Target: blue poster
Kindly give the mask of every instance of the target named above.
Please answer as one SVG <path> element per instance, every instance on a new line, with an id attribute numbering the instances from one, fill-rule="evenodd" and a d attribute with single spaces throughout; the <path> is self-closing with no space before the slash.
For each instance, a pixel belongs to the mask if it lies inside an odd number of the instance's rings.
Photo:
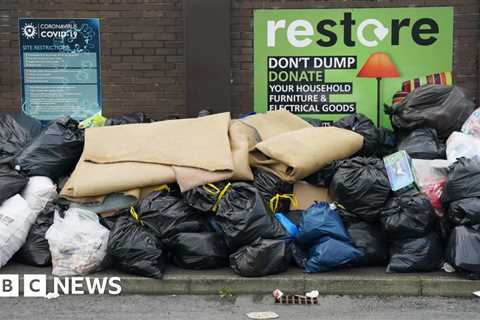
<path id="1" fill-rule="evenodd" d="M 101 111 L 100 45 L 99 32 L 99 19 L 38 19 L 20 18 L 19 23 L 22 108 L 23 112 L 37 119 L 47 121 L 68 115 L 77 120 L 83 120 Z"/>

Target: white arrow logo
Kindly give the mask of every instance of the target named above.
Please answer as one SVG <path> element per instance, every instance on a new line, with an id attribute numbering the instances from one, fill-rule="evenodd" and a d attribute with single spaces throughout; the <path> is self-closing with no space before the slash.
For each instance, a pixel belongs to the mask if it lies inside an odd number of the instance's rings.
<path id="1" fill-rule="evenodd" d="M 357 30 L 357 38 L 360 43 L 367 47 L 373 47 L 378 45 L 378 41 L 376 40 L 367 40 L 364 35 L 364 30 L 367 26 L 371 25 L 375 26 L 374 33 L 377 39 L 381 41 L 388 35 L 389 31 L 389 29 L 384 26 L 381 22 L 375 19 L 368 19 L 363 21 L 362 21 Z"/>

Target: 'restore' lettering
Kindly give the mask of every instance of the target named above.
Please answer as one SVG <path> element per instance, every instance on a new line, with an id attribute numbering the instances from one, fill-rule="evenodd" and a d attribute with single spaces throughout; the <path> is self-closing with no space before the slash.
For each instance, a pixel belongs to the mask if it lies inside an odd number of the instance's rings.
<path id="1" fill-rule="evenodd" d="M 336 20 L 328 19 L 321 20 L 317 23 L 316 30 L 320 37 L 315 42 L 318 46 L 325 47 L 330 47 L 335 45 L 338 40 L 339 24 L 343 29 L 343 43 L 348 47 L 355 47 L 357 40 L 361 44 L 367 47 L 372 47 L 376 46 L 390 34 L 390 39 L 391 45 L 396 46 L 400 45 L 402 29 L 406 29 L 411 28 L 410 33 L 411 39 L 418 45 L 423 46 L 427 46 L 431 45 L 437 41 L 436 35 L 440 32 L 437 22 L 431 18 L 421 18 L 413 22 L 410 18 L 398 19 L 392 19 L 388 27 L 384 26 L 378 19 L 367 19 L 360 22 L 356 31 L 356 42 L 353 38 L 353 28 L 357 25 L 357 21 L 352 18 L 352 12 L 345 12 L 341 21 L 337 24 Z M 277 42 L 277 35 L 281 30 L 285 30 L 287 40 L 293 46 L 299 48 L 307 47 L 313 43 L 314 28 L 309 21 L 302 19 L 294 20 L 288 24 L 286 20 L 271 20 L 267 21 L 267 43 L 268 47 L 275 47 Z M 366 36 L 366 30 L 373 25 L 373 35 Z"/>

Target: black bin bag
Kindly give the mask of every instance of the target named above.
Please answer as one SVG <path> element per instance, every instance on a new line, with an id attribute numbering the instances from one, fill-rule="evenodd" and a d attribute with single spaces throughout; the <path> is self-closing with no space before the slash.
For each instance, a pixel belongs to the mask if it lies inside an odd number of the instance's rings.
<path id="1" fill-rule="evenodd" d="M 109 230 L 111 230 L 114 226 L 119 217 L 126 214 L 130 214 L 129 212 L 123 209 L 118 211 L 115 214 L 107 216 L 99 216 L 99 220 L 102 225 Z"/>
<path id="2" fill-rule="evenodd" d="M 391 154 L 397 151 L 397 142 L 398 142 L 395 134 L 392 130 L 385 128 L 381 127 L 376 129 L 379 139 L 380 143 L 381 142 L 378 148 L 379 148 L 375 155 L 379 157 L 383 157 L 387 155 Z"/>
<path id="3" fill-rule="evenodd" d="M 41 129 L 41 124 L 36 120 L 24 115 L 19 115 L 16 117 L 10 114 L 2 113 L 0 116 L 0 164 L 6 164 L 13 160 L 18 153 L 37 135 Z"/>
<path id="4" fill-rule="evenodd" d="M 84 144 L 84 131 L 78 128 L 78 122 L 68 117 L 52 121 L 48 127 L 25 148 L 12 162 L 12 166 L 18 170 L 29 176 L 46 176 L 56 181 L 58 179 L 71 173 L 76 165 L 82 153 Z"/>
<path id="5" fill-rule="evenodd" d="M 165 240 L 179 233 L 186 232 L 200 232 L 209 231 L 209 226 L 207 216 L 202 212 L 189 206 L 183 199 L 172 195 L 166 191 L 158 191 L 150 194 L 139 203 L 138 208 L 138 213 L 142 216 L 142 220 L 149 225 L 151 229 L 155 231 L 158 237 Z"/>
<path id="6" fill-rule="evenodd" d="M 166 258 L 166 253 L 161 242 L 156 236 L 154 231 L 146 223 L 127 214 L 122 214 L 116 221 L 114 226 L 110 231 L 108 243 L 108 254 L 111 259 L 111 263 L 114 268 L 129 273 L 152 278 L 161 279 L 164 273 Z"/>
<path id="7" fill-rule="evenodd" d="M 316 186 L 321 187 L 328 187 L 330 184 L 333 177 L 337 170 L 338 166 L 338 161 L 334 161 L 329 164 L 318 171 L 305 178 L 304 180 L 309 183 Z"/>
<path id="8" fill-rule="evenodd" d="M 400 142 L 398 146 L 398 150 L 404 150 L 408 153 L 411 158 L 418 159 L 446 159 L 446 145 L 440 142 L 436 130 L 432 128 L 420 128 L 414 130 L 410 133 Z"/>
<path id="9" fill-rule="evenodd" d="M 225 194 L 218 204 L 218 211 L 216 212 L 215 219 L 222 232 L 227 245 L 231 250 L 235 250 L 242 246 L 247 245 L 259 237 L 266 239 L 270 239 L 289 238 L 288 234 L 277 220 L 271 216 L 258 190 L 253 186 L 247 183 L 239 182 L 232 184 L 231 188 Z"/>
<path id="10" fill-rule="evenodd" d="M 37 136 L 41 133 L 42 129 L 42 123 L 38 120 L 26 114 L 23 111 L 8 113 L 11 117 L 13 117 L 15 121 L 27 131 L 31 139 L 35 138 Z"/>
<path id="11" fill-rule="evenodd" d="M 386 204 L 380 215 L 381 226 L 387 240 L 393 240 L 409 238 L 416 238 L 425 236 L 433 229 L 436 217 L 435 212 L 428 197 L 413 190 L 389 199 Z"/>
<path id="12" fill-rule="evenodd" d="M 421 238 L 415 238 L 399 240 L 393 242 L 390 248 L 390 262 L 387 268 L 387 272 L 423 272 L 439 270 L 444 260 L 443 253 L 443 248 L 438 235 L 434 231 L 426 236 Z"/>
<path id="13" fill-rule="evenodd" d="M 385 108 L 386 113 L 390 115 L 392 125 L 396 132 L 402 135 L 402 132 L 409 132 L 417 128 L 427 127 L 436 129 L 441 140 L 447 139 L 453 131 L 459 131 L 463 124 L 475 109 L 475 104 L 467 98 L 463 91 L 459 87 L 442 85 L 426 85 L 418 88 L 411 92 L 407 96 L 400 104 Z"/>
<path id="14" fill-rule="evenodd" d="M 211 213 L 218 209 L 218 205 L 217 200 L 219 197 L 230 189 L 231 185 L 230 183 L 224 181 L 213 183 L 202 186 L 196 187 L 185 192 L 181 194 L 183 198 L 188 205 L 200 211 L 205 212 L 209 212 Z"/>
<path id="15" fill-rule="evenodd" d="M 0 205 L 6 200 L 11 197 L 17 194 L 22 192 L 22 191 L 26 186 L 28 182 L 28 178 L 24 177 L 23 175 L 12 169 L 6 165 L 0 165 Z"/>
<path id="16" fill-rule="evenodd" d="M 236 182 L 234 183 L 219 183 L 198 187 L 184 193 L 185 201 L 190 205 L 200 210 L 214 212 L 215 214 L 214 220 L 224 238 L 228 248 L 234 251 L 240 247 L 247 245 L 259 237 L 270 239 L 289 238 L 288 234 L 277 220 L 273 218 L 260 193 L 256 187 L 248 183 L 242 182 Z"/>
<path id="17" fill-rule="evenodd" d="M 105 122 L 105 126 L 123 125 L 126 124 L 145 123 L 149 123 L 152 121 L 142 112 L 132 112 L 134 113 L 130 113 L 114 117 L 108 118 Z"/>
<path id="18" fill-rule="evenodd" d="M 454 201 L 466 198 L 480 197 L 480 159 L 476 157 L 470 159 L 464 158 L 459 159 L 449 167 L 449 171 L 446 178 L 444 191 L 441 197 L 442 202 L 445 206 Z"/>
<path id="19" fill-rule="evenodd" d="M 357 215 L 349 212 L 344 208 L 340 207 L 342 206 L 337 206 L 337 213 L 339 214 L 344 225 L 348 225 L 362 221 Z M 369 222 L 372 223 L 378 223 L 376 222 Z"/>
<path id="20" fill-rule="evenodd" d="M 276 213 L 278 212 L 285 213 L 289 211 L 290 206 L 293 196 L 293 184 L 283 181 L 275 175 L 264 170 L 258 169 L 253 169 L 254 177 L 253 185 L 257 188 L 265 202 L 265 203 L 272 213 Z"/>
<path id="21" fill-rule="evenodd" d="M 449 205 L 447 213 L 447 217 L 449 222 L 454 225 L 475 225 L 480 224 L 480 197 L 473 197 L 471 198 L 467 198 L 454 201 Z"/>
<path id="22" fill-rule="evenodd" d="M 293 243 L 291 246 L 293 264 L 297 267 L 301 269 L 305 269 L 309 257 L 308 254 L 308 248 L 297 243 Z"/>
<path id="23" fill-rule="evenodd" d="M 345 117 L 337 121 L 333 122 L 332 126 L 338 127 L 356 132 L 364 137 L 364 144 L 358 155 L 367 156 L 377 156 L 381 157 L 391 153 L 395 150 L 395 139 L 393 132 L 389 132 L 387 129 L 377 128 L 369 118 L 362 114 L 356 113 Z"/>
<path id="24" fill-rule="evenodd" d="M 369 222 L 374 222 L 378 220 L 378 216 L 390 194 L 390 185 L 383 161 L 377 158 L 372 158 L 357 157 L 347 160 L 341 161 L 329 187 L 330 192 L 337 201 L 341 205 L 350 213 L 355 215 L 360 219 Z"/>
<path id="25" fill-rule="evenodd" d="M 292 253 L 290 247 L 290 240 L 280 240 L 282 239 L 272 240 L 258 238 L 249 245 L 243 247 L 230 256 L 230 266 L 234 272 L 244 277 L 257 277 L 284 272 L 287 270 L 291 262 Z"/>
<path id="26" fill-rule="evenodd" d="M 212 232 L 206 232 L 204 233 L 179 233 L 168 240 L 167 247 L 171 255 L 173 262 L 179 267 L 187 269 L 208 269 L 221 268 L 228 265 L 229 252 L 223 239 L 219 234 Z"/>
<path id="27" fill-rule="evenodd" d="M 347 231 L 354 246 L 364 254 L 353 263 L 356 266 L 385 266 L 388 262 L 388 258 L 389 254 L 386 240 L 383 236 L 379 225 L 368 223 L 363 221 L 359 221 L 348 225 Z"/>
<path id="28" fill-rule="evenodd" d="M 480 225 L 473 226 L 475 227 L 461 226 L 457 226 L 453 231 L 450 236 L 446 252 L 447 260 L 450 264 L 464 271 L 480 273 Z"/>
<path id="29" fill-rule="evenodd" d="M 47 203 L 46 207 L 39 213 L 34 223 L 30 229 L 26 241 L 19 251 L 15 254 L 14 259 L 19 262 L 34 266 L 46 266 L 51 264 L 51 255 L 48 241 L 44 238 L 47 231 L 53 223 L 56 210 L 60 214 L 64 211 L 60 206 L 52 203 Z"/>

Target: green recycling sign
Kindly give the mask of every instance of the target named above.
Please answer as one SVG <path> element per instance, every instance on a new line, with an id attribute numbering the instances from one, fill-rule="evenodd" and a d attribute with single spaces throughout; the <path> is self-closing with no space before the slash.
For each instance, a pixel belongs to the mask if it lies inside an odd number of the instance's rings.
<path id="1" fill-rule="evenodd" d="M 453 37 L 453 7 L 416 7 L 409 8 L 321 9 L 286 9 L 254 10 L 254 108 L 256 112 L 285 109 L 297 114 L 327 121 L 332 121 L 355 112 L 362 113 L 375 120 L 379 114 L 377 110 L 384 104 L 392 104 L 392 95 L 401 90 L 404 81 L 421 78 L 435 79 L 432 75 L 449 74 L 452 69 Z M 388 123 L 387 117 L 382 115 L 381 123 Z"/>

